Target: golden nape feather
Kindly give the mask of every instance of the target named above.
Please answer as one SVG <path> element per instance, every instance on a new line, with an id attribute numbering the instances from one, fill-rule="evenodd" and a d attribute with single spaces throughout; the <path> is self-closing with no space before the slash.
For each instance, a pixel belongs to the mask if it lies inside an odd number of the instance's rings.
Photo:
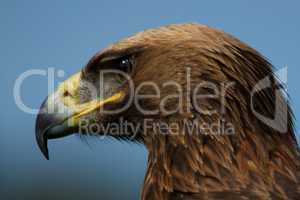
<path id="1" fill-rule="evenodd" d="M 252 48 L 233 37 L 221 31 L 204 26 L 193 24 L 184 24 L 165 27 L 151 30 L 138 34 L 138 38 L 134 36 L 127 41 L 134 42 L 141 40 L 154 43 L 162 48 L 172 48 L 172 55 L 159 56 L 156 67 L 166 76 L 176 77 L 176 71 L 183 67 L 191 67 L 192 88 L 196 87 L 201 81 L 207 81 L 217 84 L 227 82 L 236 84 L 226 91 L 226 112 L 208 115 L 192 110 L 184 115 L 175 115 L 167 118 L 161 117 L 157 120 L 181 122 L 185 119 L 202 123 L 213 123 L 222 117 L 234 125 L 235 135 L 217 135 L 206 133 L 199 134 L 196 129 L 192 135 L 184 124 L 180 130 L 177 134 L 152 137 L 146 143 L 149 154 L 147 171 L 144 184 L 142 199 L 295 199 L 300 198 L 300 176 L 299 153 L 294 134 L 291 110 L 288 105 L 287 119 L 282 119 L 287 125 L 286 132 L 282 133 L 266 125 L 257 119 L 251 111 L 251 92 L 258 82 L 269 76 L 273 82 L 271 87 L 257 93 L 253 100 L 256 108 L 262 113 L 270 116 L 274 115 L 275 93 L 278 86 L 272 72 L 272 66 L 265 58 Z M 213 99 L 209 99 L 204 103 L 202 98 L 198 104 L 211 110 L 211 107 L 218 107 L 223 102 L 217 102 Z M 282 95 L 276 96 L 283 104 L 287 104 L 287 100 Z M 171 62 L 172 69 L 165 67 L 164 62 Z M 151 51 L 152 55 L 162 54 L 160 49 L 157 53 Z M 204 88 L 201 94 L 208 92 Z M 181 81 L 182 85 L 187 84 Z"/>

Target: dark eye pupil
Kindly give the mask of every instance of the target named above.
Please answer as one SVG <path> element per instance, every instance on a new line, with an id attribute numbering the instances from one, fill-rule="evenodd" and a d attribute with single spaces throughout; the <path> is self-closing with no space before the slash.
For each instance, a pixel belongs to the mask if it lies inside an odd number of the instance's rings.
<path id="1" fill-rule="evenodd" d="M 121 59 L 120 64 L 120 70 L 127 73 L 130 73 L 131 71 L 132 66 L 131 66 L 132 64 L 129 58 L 123 58 L 125 59 Z"/>
<path id="2" fill-rule="evenodd" d="M 122 60 L 121 61 L 121 66 L 127 67 L 129 63 L 129 60 L 128 59 L 124 59 Z"/>

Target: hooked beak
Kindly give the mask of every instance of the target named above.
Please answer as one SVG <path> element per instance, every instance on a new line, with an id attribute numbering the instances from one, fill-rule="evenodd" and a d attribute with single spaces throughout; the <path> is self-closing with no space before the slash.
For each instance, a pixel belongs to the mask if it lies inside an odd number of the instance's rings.
<path id="1" fill-rule="evenodd" d="M 49 160 L 48 143 L 48 139 L 52 139 L 64 137 L 70 135 L 79 131 L 80 118 L 85 116 L 99 109 L 105 105 L 109 103 L 119 102 L 124 98 L 124 93 L 120 92 L 106 99 L 102 100 L 97 99 L 86 103 L 80 103 L 79 91 L 80 77 L 80 73 L 77 73 L 64 82 L 58 87 L 57 91 L 50 95 L 42 104 L 36 120 L 36 128 L 35 132 L 36 136 L 36 140 L 41 151 L 47 160 Z"/>

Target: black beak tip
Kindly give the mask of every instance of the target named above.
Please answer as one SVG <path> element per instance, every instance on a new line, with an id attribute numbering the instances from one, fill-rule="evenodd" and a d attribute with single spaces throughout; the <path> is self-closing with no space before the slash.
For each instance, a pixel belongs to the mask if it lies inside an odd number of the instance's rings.
<path id="1" fill-rule="evenodd" d="M 49 160 L 49 156 L 48 147 L 46 129 L 47 124 L 43 121 L 45 121 L 45 114 L 43 114 L 43 109 L 42 109 L 44 106 L 46 101 L 44 101 L 41 107 L 40 113 L 38 115 L 36 121 L 36 125 L 35 130 L 36 140 L 38 144 L 39 148 L 47 160 Z"/>
<path id="2" fill-rule="evenodd" d="M 49 160 L 48 144 L 48 140 L 50 139 L 54 139 L 66 136 L 75 133 L 77 129 L 77 127 L 72 127 L 67 125 L 69 124 L 64 124 L 64 120 L 66 117 L 65 113 L 55 113 L 49 112 L 48 108 L 47 107 L 47 100 L 45 100 L 42 104 L 39 112 L 36 119 L 35 131 L 36 141 L 38 145 L 39 148 L 47 160 Z"/>
<path id="3" fill-rule="evenodd" d="M 46 159 L 49 160 L 49 153 L 48 149 L 47 140 L 46 138 L 41 139 L 37 138 L 37 141 L 39 148 L 43 154 Z"/>
<path id="4" fill-rule="evenodd" d="M 47 141 L 46 134 L 37 127 L 36 130 L 36 140 L 39 147 L 39 148 L 47 160 L 49 160 L 48 142 Z"/>

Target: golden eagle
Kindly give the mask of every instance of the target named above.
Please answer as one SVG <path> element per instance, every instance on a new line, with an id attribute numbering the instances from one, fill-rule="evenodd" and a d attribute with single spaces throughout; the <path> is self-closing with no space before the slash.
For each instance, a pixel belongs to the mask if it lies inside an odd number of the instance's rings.
<path id="1" fill-rule="evenodd" d="M 273 73 L 271 64 L 257 51 L 230 35 L 216 29 L 197 24 L 177 24 L 144 31 L 114 44 L 94 55 L 83 69 L 61 84 L 55 93 L 49 96 L 42 105 L 36 123 L 36 139 L 41 150 L 48 160 L 47 140 L 75 133 L 85 134 L 108 135 L 121 140 L 130 140 L 144 144 L 149 152 L 147 168 L 141 199 L 300 199 L 300 168 L 299 152 L 293 126 L 293 114 L 282 91 L 283 86 Z M 138 127 L 122 131 L 116 128 L 105 131 L 99 127 L 108 126 L 113 123 L 121 126 L 125 123 Z"/>

